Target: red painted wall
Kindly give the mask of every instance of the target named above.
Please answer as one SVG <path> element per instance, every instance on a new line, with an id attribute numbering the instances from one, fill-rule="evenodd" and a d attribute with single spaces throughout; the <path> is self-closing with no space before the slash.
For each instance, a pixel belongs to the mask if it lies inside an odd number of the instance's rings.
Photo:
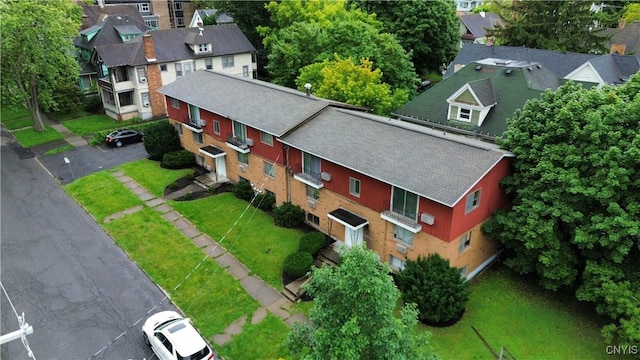
<path id="1" fill-rule="evenodd" d="M 502 208 L 509 204 L 509 199 L 500 185 L 500 181 L 509 174 L 510 168 L 509 164 L 510 162 L 509 158 L 504 158 L 490 170 L 453 208 L 453 220 L 449 240 L 457 239 L 463 234 L 475 225 L 489 218 L 493 212 Z M 478 207 L 465 215 L 466 197 L 474 192 L 481 188 L 480 203 Z"/>
<path id="2" fill-rule="evenodd" d="M 166 106 L 167 110 L 167 114 L 169 118 L 180 121 L 180 122 L 184 122 L 184 117 L 189 115 L 188 108 L 188 104 L 179 100 L 179 109 L 175 109 L 171 104 L 171 98 L 165 95 Z"/>

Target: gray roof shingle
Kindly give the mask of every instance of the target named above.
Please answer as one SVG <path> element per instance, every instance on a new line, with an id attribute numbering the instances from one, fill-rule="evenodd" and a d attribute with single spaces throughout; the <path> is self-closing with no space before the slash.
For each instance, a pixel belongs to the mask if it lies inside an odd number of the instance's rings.
<path id="1" fill-rule="evenodd" d="M 283 137 L 282 142 L 314 155 L 384 182 L 391 184 L 450 207 L 454 206 L 480 179 L 504 157 L 509 155 L 491 145 L 452 134 L 446 135 L 417 125 L 410 129 L 411 124 L 356 111 L 328 107 L 310 121 Z"/>
<path id="2" fill-rule="evenodd" d="M 276 136 L 282 135 L 303 121 L 327 106 L 330 102 L 307 95 L 299 91 L 257 80 L 249 79 L 206 70 L 199 70 L 157 90 L 163 94 L 189 103 L 211 112 L 219 114 L 231 119 Z"/>
<path id="3" fill-rule="evenodd" d="M 472 39 L 482 38 L 486 36 L 487 29 L 492 29 L 497 26 L 502 25 L 502 21 L 498 15 L 492 12 L 483 13 L 460 15 L 460 20 L 468 31 L 472 36 Z"/>
<path id="4" fill-rule="evenodd" d="M 444 76 L 445 78 L 451 76 L 454 72 L 455 68 L 461 65 L 466 65 L 479 60 L 490 58 L 495 58 L 515 60 L 532 62 L 536 62 L 549 69 L 552 73 L 558 77 L 563 78 L 581 65 L 590 60 L 599 56 L 592 54 L 566 53 L 548 50 L 535 49 L 523 47 L 503 46 L 489 46 L 482 44 L 477 44 L 465 43 L 458 53 L 456 57 L 448 68 Z"/>
<path id="5" fill-rule="evenodd" d="M 640 70 L 640 56 L 630 56 L 609 54 L 598 57 L 589 61 L 603 80 L 608 84 L 620 84 L 625 82 L 632 75 Z"/>
<path id="6" fill-rule="evenodd" d="M 129 31 L 141 34 L 150 29 L 143 23 L 134 18 L 127 15 L 113 15 L 105 17 L 102 22 L 97 23 L 96 26 L 101 28 L 97 34 L 89 41 L 84 41 L 81 36 L 74 39 L 74 44 L 79 47 L 92 50 L 97 46 L 119 44 L 123 44 L 122 38 L 118 32 L 117 28 L 123 28 Z"/>

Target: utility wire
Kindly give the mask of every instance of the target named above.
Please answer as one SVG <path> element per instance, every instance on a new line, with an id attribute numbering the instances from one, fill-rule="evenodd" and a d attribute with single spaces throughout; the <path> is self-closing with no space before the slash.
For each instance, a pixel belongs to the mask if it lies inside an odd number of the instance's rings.
<path id="1" fill-rule="evenodd" d="M 26 332 L 26 328 L 28 325 L 25 320 L 24 311 L 21 316 L 18 314 L 16 309 L 11 300 L 2 282 L 0 282 L 0 286 L 3 292 L 15 314 L 17 318 L 19 325 L 20 329 L 22 330 L 21 335 L 21 340 L 23 345 L 27 351 L 28 357 L 37 360 L 33 353 L 29 345 Z"/>

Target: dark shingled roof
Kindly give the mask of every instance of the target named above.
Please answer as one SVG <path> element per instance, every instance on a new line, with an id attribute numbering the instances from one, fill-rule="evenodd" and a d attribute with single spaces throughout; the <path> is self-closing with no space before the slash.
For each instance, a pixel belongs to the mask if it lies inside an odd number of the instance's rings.
<path id="1" fill-rule="evenodd" d="M 621 84 L 623 83 L 640 70 L 640 56 L 629 56 L 609 54 L 590 60 L 591 64 L 603 80 L 608 84 Z"/>
<path id="2" fill-rule="evenodd" d="M 483 15 L 479 13 L 475 14 L 460 15 L 460 20 L 467 30 L 471 35 L 470 40 L 486 37 L 486 30 L 495 28 L 500 25 L 502 25 L 502 21 L 498 15 L 492 12 L 487 12 Z M 462 38 L 466 38 L 464 34 Z"/>
<path id="3" fill-rule="evenodd" d="M 127 31 L 127 34 L 139 33 L 140 34 L 150 29 L 145 25 L 143 21 L 140 21 L 127 15 L 116 15 L 112 16 L 108 16 L 95 26 L 101 28 L 98 33 L 88 42 L 83 40 L 82 36 L 78 37 L 74 39 L 74 44 L 79 47 L 92 50 L 96 47 L 104 45 L 122 44 L 123 42 L 121 37 L 117 29 L 122 29 Z M 89 29 L 86 29 L 82 32 L 88 33 Z"/>
<path id="4" fill-rule="evenodd" d="M 144 23 L 144 19 L 134 4 L 112 5 L 102 7 L 95 5 L 88 5 L 83 1 L 77 1 L 76 3 L 83 8 L 82 28 L 85 29 L 100 23 L 105 15 L 110 16 L 114 16 L 119 15 L 123 16 L 125 15 L 132 19 L 133 19 L 140 23 Z"/>
<path id="5" fill-rule="evenodd" d="M 465 43 L 458 53 L 456 57 L 449 66 L 444 76 L 445 78 L 450 76 L 455 72 L 455 68 L 466 65 L 479 60 L 490 58 L 508 59 L 521 61 L 536 62 L 549 69 L 555 75 L 560 78 L 563 78 L 581 65 L 590 60 L 599 56 L 592 54 L 566 53 L 548 50 L 535 49 L 523 47 L 503 46 L 489 46 L 482 44 L 475 44 Z"/>
<path id="6" fill-rule="evenodd" d="M 453 134 L 442 135 L 442 132 L 396 120 L 356 111 L 327 107 L 315 117 L 279 140 L 284 143 L 314 155 L 384 182 L 409 191 L 447 206 L 452 207 L 491 169 L 505 156 L 510 156 L 507 152 L 499 150 L 496 146 Z"/>
<path id="7" fill-rule="evenodd" d="M 408 103 L 395 111 L 394 115 L 402 119 L 424 125 L 440 125 L 464 130 L 491 138 L 501 135 L 506 129 L 506 119 L 512 116 L 516 110 L 522 107 L 528 99 L 537 97 L 546 89 L 556 89 L 562 82 L 545 67 L 535 63 L 512 61 L 507 64 L 506 60 L 486 59 L 466 66 L 450 77 L 445 79 L 418 96 Z M 480 127 L 448 120 L 447 117 L 449 105 L 446 100 L 466 84 L 481 81 L 485 81 L 477 84 L 491 84 L 491 86 L 475 87 L 476 95 L 488 103 L 497 103 L 490 111 Z M 505 74 L 508 69 L 512 70 L 510 74 Z"/>
<path id="8" fill-rule="evenodd" d="M 607 48 L 614 44 L 624 45 L 625 47 L 624 55 L 640 55 L 640 21 L 635 21 L 625 25 L 622 29 L 608 29 L 603 31 L 603 35 L 612 35 L 607 44 Z"/>
<path id="9" fill-rule="evenodd" d="M 210 57 L 253 52 L 254 48 L 236 24 L 225 24 L 221 25 L 204 26 L 201 36 L 199 28 L 184 28 L 148 31 L 153 40 L 156 58 L 156 62 L 161 63 L 206 57 Z M 142 43 L 142 36 L 138 36 L 127 43 L 122 43 L 112 46 L 104 46 L 96 47 L 96 51 L 99 53 L 107 67 L 127 65 L 132 66 L 147 64 Z M 187 44 L 200 44 L 203 43 L 211 43 L 213 48 L 211 53 L 195 55 Z M 130 44 L 138 44 L 136 47 Z"/>
<path id="10" fill-rule="evenodd" d="M 280 136 L 329 105 L 330 102 L 311 96 L 299 91 L 261 81 L 205 70 L 199 70 L 162 87 L 157 91 L 170 97 L 178 99 L 194 105 L 203 109 L 223 116 L 276 136 Z"/>

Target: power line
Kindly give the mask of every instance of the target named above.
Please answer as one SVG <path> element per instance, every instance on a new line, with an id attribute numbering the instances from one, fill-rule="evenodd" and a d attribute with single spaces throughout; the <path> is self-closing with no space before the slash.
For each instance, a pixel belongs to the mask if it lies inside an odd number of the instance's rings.
<path id="1" fill-rule="evenodd" d="M 15 340 L 19 337 L 23 345 L 27 351 L 28 358 L 36 359 L 30 347 L 28 342 L 27 335 L 33 333 L 33 328 L 25 321 L 25 317 L 24 312 L 20 315 L 18 314 L 16 309 L 11 300 L 2 282 L 0 282 L 0 286 L 3 292 L 15 314 L 17 318 L 20 329 L 11 333 L 1 336 L 2 340 L 0 344 L 11 341 Z"/>

